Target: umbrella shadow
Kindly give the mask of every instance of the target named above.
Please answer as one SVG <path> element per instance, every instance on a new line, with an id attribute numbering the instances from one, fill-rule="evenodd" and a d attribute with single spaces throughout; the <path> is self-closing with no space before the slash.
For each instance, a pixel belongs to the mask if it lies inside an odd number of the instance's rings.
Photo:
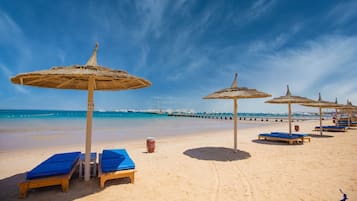
<path id="1" fill-rule="evenodd" d="M 18 197 L 18 193 L 19 193 L 17 184 L 24 180 L 25 176 L 25 173 L 20 173 L 0 180 L 0 190 L 1 188 L 0 195 L 0 200 L 16 200 Z"/>
<path id="2" fill-rule="evenodd" d="M 263 140 L 255 139 L 251 141 L 258 144 L 274 145 L 285 146 L 295 146 L 304 145 L 301 143 L 288 144 L 287 142 L 279 141 Z"/>
<path id="3" fill-rule="evenodd" d="M 189 149 L 183 152 L 183 154 L 196 159 L 202 160 L 221 161 L 231 161 L 242 160 L 247 159 L 251 157 L 250 153 L 244 151 L 238 150 L 235 153 L 233 149 L 221 147 L 201 147 L 199 148 Z"/>
<path id="4" fill-rule="evenodd" d="M 309 134 L 307 135 L 313 138 L 330 138 L 335 136 L 330 135 L 322 134 L 324 135 L 316 134 Z"/>
<path id="5" fill-rule="evenodd" d="M 350 127 L 347 129 L 352 130 L 357 130 L 357 127 Z"/>
<path id="6" fill-rule="evenodd" d="M 79 179 L 78 180 L 78 176 L 73 175 L 72 179 L 70 181 L 68 192 L 62 192 L 60 185 L 55 186 L 51 186 L 32 189 L 28 191 L 26 199 L 27 201 L 48 200 L 52 197 L 56 197 L 56 199 L 64 201 L 69 201 L 74 200 L 88 196 L 99 192 L 102 190 L 99 185 L 99 182 L 97 178 L 92 178 L 89 182 L 85 182 Z M 0 200 L 24 200 L 19 198 L 19 189 L 18 184 L 26 179 L 26 173 L 20 173 L 0 180 Z M 117 184 L 118 182 L 123 183 L 123 181 L 118 181 L 114 183 Z"/>

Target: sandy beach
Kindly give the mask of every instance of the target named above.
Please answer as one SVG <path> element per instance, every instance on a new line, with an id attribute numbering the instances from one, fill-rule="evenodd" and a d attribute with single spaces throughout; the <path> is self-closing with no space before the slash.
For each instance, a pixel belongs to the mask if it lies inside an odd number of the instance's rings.
<path id="1" fill-rule="evenodd" d="M 307 142 L 302 145 L 290 145 L 283 143 L 258 141 L 256 136 L 260 133 L 275 131 L 287 131 L 287 122 L 277 123 L 256 128 L 244 128 L 238 130 L 238 153 L 233 153 L 233 130 L 197 133 L 193 135 L 162 137 L 156 139 L 156 152 L 151 154 L 146 153 L 145 140 L 132 140 L 104 143 L 93 142 L 92 150 L 99 153 L 106 148 L 126 148 L 136 165 L 135 183 L 131 184 L 128 179 L 123 179 L 108 181 L 103 190 L 99 186 L 98 178 L 92 178 L 90 182 L 85 182 L 76 175 L 71 179 L 69 191 L 64 194 L 58 186 L 30 190 L 26 200 L 56 200 L 60 201 L 71 200 L 100 200 L 104 201 L 119 200 L 129 201 L 138 200 L 152 201 L 182 200 L 211 201 L 244 200 L 250 201 L 271 200 L 342 200 L 342 195 L 338 189 L 343 189 L 351 201 L 357 199 L 357 129 L 351 129 L 344 133 L 325 132 L 321 138 L 316 131 L 312 131 L 313 126 L 318 125 L 317 121 L 298 122 L 301 132 L 312 134 L 311 143 Z M 0 176 L 0 200 L 18 200 L 18 190 L 17 183 L 24 179 L 25 173 L 50 156 L 55 153 L 71 151 L 84 151 L 84 145 L 52 147 L 45 150 L 39 149 L 1 151 L 0 156 L 0 163 L 1 167 Z M 325 126 L 332 123 L 329 121 L 324 121 Z"/>

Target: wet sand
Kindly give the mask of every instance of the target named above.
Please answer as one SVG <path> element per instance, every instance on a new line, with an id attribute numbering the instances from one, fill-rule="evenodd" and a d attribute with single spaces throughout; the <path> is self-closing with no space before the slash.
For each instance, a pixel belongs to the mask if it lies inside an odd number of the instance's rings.
<path id="1" fill-rule="evenodd" d="M 233 120 L 204 119 L 167 117 L 168 118 L 139 118 L 135 119 L 105 118 L 93 118 L 92 141 L 98 143 L 103 143 L 115 141 L 123 141 L 141 139 L 151 136 L 160 138 L 162 137 L 188 135 L 194 135 L 198 132 L 214 132 L 224 130 L 229 130 L 233 129 Z M 43 147 L 50 148 L 54 146 L 77 145 L 81 145 L 85 142 L 86 118 L 53 118 L 55 119 L 28 118 L 18 119 L 0 119 L 0 151 L 26 149 L 30 149 L 38 147 Z M 239 128 L 254 127 L 268 124 L 273 122 L 254 122 L 243 121 L 239 124 Z"/>

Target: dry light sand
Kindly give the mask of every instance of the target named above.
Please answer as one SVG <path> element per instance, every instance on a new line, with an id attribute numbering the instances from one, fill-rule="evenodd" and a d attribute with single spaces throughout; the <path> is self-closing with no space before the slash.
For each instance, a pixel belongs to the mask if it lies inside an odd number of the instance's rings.
<path id="1" fill-rule="evenodd" d="M 61 188 L 57 186 L 30 190 L 26 199 L 30 201 L 49 200 L 65 201 L 70 200 L 95 200 L 108 201 L 112 200 L 131 201 L 141 200 L 146 201 L 176 201 L 191 200 L 214 201 L 219 200 L 223 201 L 238 200 L 248 201 L 309 200 L 342 200 L 341 188 L 347 194 L 350 200 L 357 200 L 357 129 L 342 133 L 325 132 L 323 137 L 313 136 L 310 143 L 307 142 L 303 145 L 289 145 L 285 143 L 263 142 L 257 140 L 257 134 L 262 132 L 281 131 L 287 131 L 287 123 L 276 123 L 263 127 L 242 129 L 238 130 L 238 153 L 232 153 L 233 139 L 233 131 L 226 131 L 211 133 L 198 133 L 194 135 L 156 139 L 156 153 L 146 154 L 145 139 L 138 141 L 115 142 L 103 144 L 97 144 L 93 142 L 92 150 L 99 152 L 105 148 L 126 148 L 136 164 L 135 184 L 130 184 L 128 179 L 123 179 L 108 181 L 104 189 L 100 189 L 98 178 L 92 178 L 90 182 L 85 182 L 79 179 L 77 175 L 71 179 L 69 191 L 65 193 L 61 192 Z M 83 151 L 83 144 L 72 147 L 56 147 L 49 150 L 39 150 L 5 151 L 0 153 L 0 200 L 17 200 L 18 192 L 17 183 L 24 179 L 25 172 L 31 169 L 54 153 L 70 151 Z M 301 132 L 317 135 L 319 133 L 311 130 L 318 123 L 315 121 L 299 122 Z"/>

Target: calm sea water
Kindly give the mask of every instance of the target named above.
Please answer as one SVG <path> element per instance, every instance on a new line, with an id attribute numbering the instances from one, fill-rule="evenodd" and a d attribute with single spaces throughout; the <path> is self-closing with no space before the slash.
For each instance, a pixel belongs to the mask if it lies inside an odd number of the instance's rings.
<path id="1" fill-rule="evenodd" d="M 58 119 L 63 118 L 86 118 L 86 111 L 71 111 L 49 110 L 0 110 L 0 119 L 6 118 L 10 119 L 27 118 L 38 118 L 45 119 L 54 118 Z M 143 112 L 123 112 L 107 111 L 103 112 L 97 111 L 93 111 L 93 118 L 117 118 L 134 119 L 143 118 L 147 119 L 154 118 L 163 118 L 168 116 L 164 114 L 147 113 Z"/>
<path id="2" fill-rule="evenodd" d="M 44 110 L 0 110 L 0 150 L 19 149 L 28 149 L 40 146 L 54 146 L 82 144 L 85 140 L 86 118 L 86 111 L 66 111 Z M 210 132 L 233 129 L 233 122 L 228 120 L 172 117 L 164 114 L 157 114 L 137 112 L 100 112 L 96 111 L 93 115 L 93 128 L 92 136 L 93 142 L 118 141 L 132 139 L 144 139 L 149 136 L 158 137 L 181 135 L 187 135 L 199 132 Z M 261 126 L 258 124 L 252 124 L 241 122 L 237 125 L 240 128 Z"/>

